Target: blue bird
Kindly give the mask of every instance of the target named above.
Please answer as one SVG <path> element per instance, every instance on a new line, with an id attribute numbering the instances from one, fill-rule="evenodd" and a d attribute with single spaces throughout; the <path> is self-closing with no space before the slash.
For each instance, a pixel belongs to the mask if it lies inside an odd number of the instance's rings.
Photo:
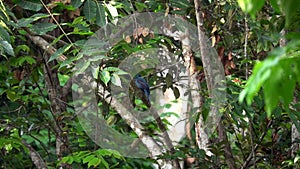
<path id="1" fill-rule="evenodd" d="M 149 103 L 150 103 L 150 89 L 148 84 L 144 78 L 140 76 L 142 75 L 139 74 L 137 75 L 136 75 L 134 79 L 135 81 L 136 86 L 143 91 L 144 95 L 145 94 L 147 98 Z"/>

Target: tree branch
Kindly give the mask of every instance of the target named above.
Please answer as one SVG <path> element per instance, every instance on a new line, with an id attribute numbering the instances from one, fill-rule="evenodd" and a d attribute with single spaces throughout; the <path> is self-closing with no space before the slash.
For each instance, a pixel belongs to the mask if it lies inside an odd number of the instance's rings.
<path id="1" fill-rule="evenodd" d="M 254 148 L 252 150 L 249 154 L 247 158 L 244 162 L 241 168 L 239 169 L 244 169 L 248 168 L 248 166 L 250 162 L 252 159 L 253 155 L 262 141 L 266 134 L 268 129 L 269 129 L 272 124 L 272 120 L 270 120 L 266 128 L 267 130 L 263 132 L 259 139 L 259 142 L 255 144 Z"/>
<path id="2" fill-rule="evenodd" d="M 28 148 L 30 152 L 30 156 L 32 161 L 38 169 L 46 169 L 47 167 L 46 163 L 43 160 L 39 153 L 37 151 L 36 152 L 34 148 L 24 140 L 22 140 L 22 144 Z"/>
<path id="3" fill-rule="evenodd" d="M 219 59 L 218 55 L 211 46 L 208 45 L 208 40 L 205 35 L 204 30 L 202 13 L 204 12 L 201 10 L 200 1 L 202 0 L 194 0 L 195 5 L 197 25 L 198 31 L 198 36 L 203 67 L 207 84 L 207 88 L 209 92 L 209 95 L 212 100 L 217 100 L 218 95 L 212 91 L 218 89 L 221 82 L 217 82 L 220 81 L 225 80 L 224 76 L 225 76 L 224 70 Z M 226 132 L 222 124 L 223 123 L 219 123 L 219 141 L 225 141 L 225 145 L 224 149 L 226 161 L 230 169 L 236 168 L 235 166 L 234 159 L 232 155 L 232 151 L 229 142 L 228 143 Z M 214 105 L 214 102 L 210 108 L 210 112 L 213 118 L 217 117 L 219 112 L 218 111 L 220 105 Z M 203 145 L 200 135 L 198 135 L 198 145 Z M 213 122 L 212 125 L 216 125 L 217 121 L 214 121 L 217 119 L 212 119 Z M 199 120 L 198 124 L 200 128 L 202 121 Z M 207 144 L 203 146 L 207 146 L 208 142 L 204 142 Z M 201 131 L 201 128 L 197 129 Z"/>
<path id="4" fill-rule="evenodd" d="M 149 154 L 151 158 L 156 159 L 157 159 L 157 156 L 163 154 L 164 150 L 163 148 L 159 146 L 155 140 L 146 133 L 144 128 L 134 116 L 127 109 L 127 108 L 108 92 L 109 91 L 104 90 L 103 86 L 99 85 L 98 88 L 98 93 L 106 102 L 111 104 L 112 108 L 114 108 L 117 112 L 122 118 L 132 129 L 138 136 L 141 141 L 146 147 L 149 151 L 150 154 Z M 170 166 L 169 162 L 161 160 L 158 160 L 158 162 L 161 167 L 164 166 Z"/>

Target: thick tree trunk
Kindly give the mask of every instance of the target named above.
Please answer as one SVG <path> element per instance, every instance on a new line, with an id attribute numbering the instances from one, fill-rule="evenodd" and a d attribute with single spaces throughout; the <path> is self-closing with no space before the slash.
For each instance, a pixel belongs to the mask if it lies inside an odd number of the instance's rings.
<path id="1" fill-rule="evenodd" d="M 198 36 L 199 42 L 202 61 L 207 84 L 207 88 L 209 92 L 209 95 L 212 100 L 217 99 L 218 95 L 213 91 L 220 87 L 218 83 L 222 83 L 223 80 L 225 80 L 224 74 L 224 70 L 220 62 L 217 54 L 212 47 L 207 44 L 209 44 L 204 32 L 202 12 L 200 5 L 201 0 L 194 0 L 196 15 L 198 32 Z M 224 149 L 226 161 L 230 169 L 236 168 L 235 166 L 234 159 L 232 155 L 232 152 L 229 141 L 228 141 L 225 129 L 222 124 L 220 121 L 219 125 L 219 141 L 224 141 L 225 144 Z M 199 120 L 196 125 L 196 138 L 199 148 L 203 149 L 207 149 L 209 144 L 207 135 L 204 127 L 203 126 L 203 119 L 199 118 Z M 211 114 L 212 120 L 211 119 L 212 125 L 216 125 L 218 122 L 218 118 L 219 111 L 220 105 L 212 105 L 209 113 Z M 210 129 L 215 126 L 210 126 L 205 129 Z"/>

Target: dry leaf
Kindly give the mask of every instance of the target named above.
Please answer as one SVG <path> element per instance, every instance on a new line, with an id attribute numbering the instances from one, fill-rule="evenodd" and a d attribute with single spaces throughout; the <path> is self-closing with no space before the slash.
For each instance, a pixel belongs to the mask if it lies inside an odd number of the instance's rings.
<path id="1" fill-rule="evenodd" d="M 216 35 L 216 43 L 217 43 L 221 40 L 221 36 L 220 35 Z"/>
<path id="2" fill-rule="evenodd" d="M 125 38 L 125 42 L 130 43 L 131 43 L 131 39 L 130 36 L 127 35 Z"/>
<path id="3" fill-rule="evenodd" d="M 214 47 L 216 43 L 216 39 L 215 36 L 212 36 L 211 39 L 212 39 L 212 43 L 211 47 Z"/>
<path id="4" fill-rule="evenodd" d="M 18 70 L 14 70 L 14 77 L 19 81 L 20 81 L 24 78 L 25 72 L 26 71 L 22 70 L 16 69 Z"/>
<path id="5" fill-rule="evenodd" d="M 76 18 L 76 17 L 80 16 L 80 9 L 75 9 L 77 10 L 71 11 L 69 13 L 69 18 L 72 19 Z"/>
<path id="6" fill-rule="evenodd" d="M 168 4 L 167 2 L 166 5 L 165 17 L 167 17 L 169 13 L 170 9 L 169 5 Z"/>
<path id="7" fill-rule="evenodd" d="M 228 56 L 228 60 L 232 60 L 233 59 L 232 56 L 232 52 L 230 51 L 227 56 Z"/>
<path id="8" fill-rule="evenodd" d="M 136 31 L 134 31 L 133 34 L 133 38 L 135 41 L 138 37 L 138 35 Z"/>
<path id="9" fill-rule="evenodd" d="M 212 34 L 217 31 L 217 28 L 215 24 L 211 32 L 211 34 Z"/>
<path id="10" fill-rule="evenodd" d="M 142 34 L 145 38 L 148 34 L 149 36 L 149 28 L 144 28 L 142 32 Z"/>
<path id="11" fill-rule="evenodd" d="M 235 67 L 236 69 L 236 66 L 234 62 L 232 61 L 231 60 L 230 67 L 234 69 Z"/>
<path id="12" fill-rule="evenodd" d="M 151 38 L 151 39 L 155 37 L 154 33 L 152 32 L 150 32 L 149 38 Z"/>
<path id="13" fill-rule="evenodd" d="M 218 55 L 221 59 L 224 66 L 224 54 L 225 48 L 226 47 L 222 46 L 218 48 Z"/>
<path id="14" fill-rule="evenodd" d="M 143 27 L 139 27 L 138 29 L 137 27 L 137 35 L 140 36 L 141 36 L 141 35 L 143 31 Z"/>
<path id="15" fill-rule="evenodd" d="M 140 37 L 138 41 L 140 41 L 138 42 L 142 44 L 143 43 L 143 39 L 141 38 Z"/>

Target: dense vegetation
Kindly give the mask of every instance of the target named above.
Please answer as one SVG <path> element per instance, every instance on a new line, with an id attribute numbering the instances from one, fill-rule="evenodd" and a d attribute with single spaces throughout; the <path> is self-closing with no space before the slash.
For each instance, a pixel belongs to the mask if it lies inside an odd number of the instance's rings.
<path id="1" fill-rule="evenodd" d="M 52 0 L 41 1 L 35 0 L 0 0 L 0 112 L 0 168 L 150 168 L 159 167 L 164 168 L 168 165 L 176 168 L 193 168 L 299 168 L 300 117 L 299 112 L 300 52 L 300 11 L 297 0 L 175 0 L 163 1 L 149 0 L 125 1 L 67 0 L 62 1 Z M 200 124 L 208 119 L 215 109 L 213 99 L 216 93 L 212 92 L 213 83 L 210 79 L 215 72 L 211 72 L 214 63 L 207 58 L 215 56 L 222 66 L 222 88 L 216 89 L 223 93 L 222 104 L 217 110 L 221 115 L 212 132 L 206 135 L 199 135 L 203 129 Z M 166 131 L 172 128 L 174 118 L 185 120 L 183 113 L 188 114 L 192 122 L 186 123 L 185 136 L 175 143 Z M 138 85 L 131 81 L 138 73 L 148 82 L 151 90 L 150 102 Z M 187 107 L 190 101 L 199 107 L 188 108 L 182 113 L 182 107 L 170 109 L 184 103 L 183 98 L 188 98 Z M 186 78 L 190 86 L 195 79 L 198 87 L 186 91 L 182 83 Z M 204 45 L 200 29 L 207 38 Z M 201 145 L 201 140 L 207 140 L 207 144 Z M 110 140 L 116 139 L 118 144 Z M 172 18 L 166 21 L 167 16 Z M 209 50 L 209 55 L 204 54 Z"/>

